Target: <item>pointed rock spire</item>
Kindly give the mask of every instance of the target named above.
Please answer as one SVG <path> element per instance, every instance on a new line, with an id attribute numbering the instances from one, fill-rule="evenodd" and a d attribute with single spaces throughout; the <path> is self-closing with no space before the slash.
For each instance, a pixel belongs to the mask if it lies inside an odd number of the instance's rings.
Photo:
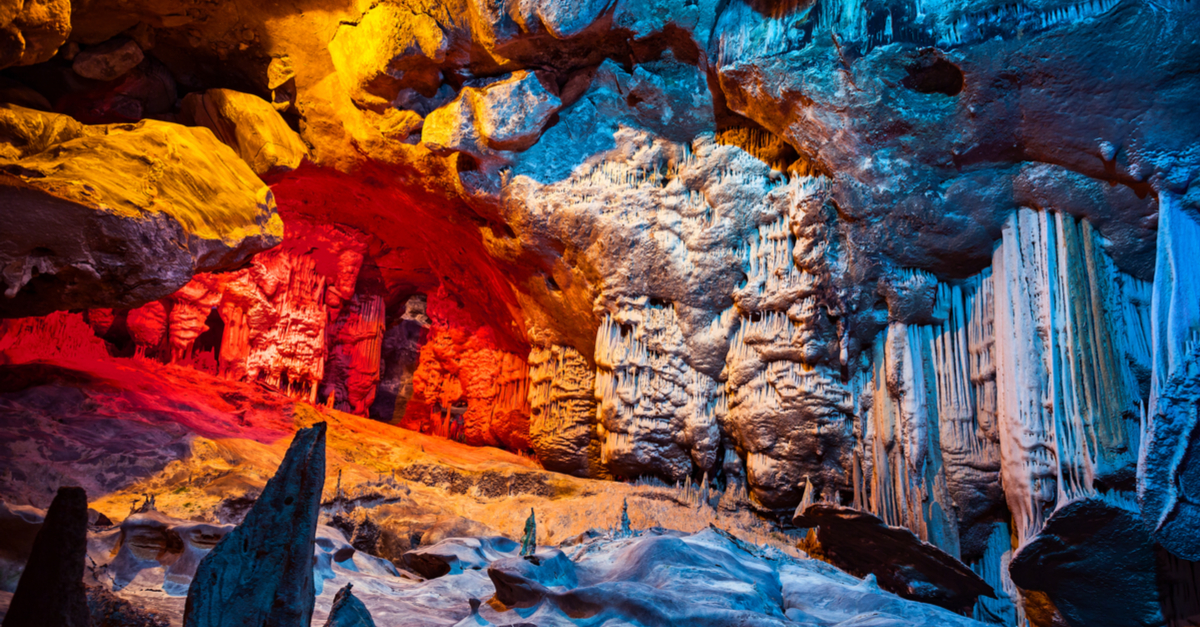
<path id="1" fill-rule="evenodd" d="M 810 525 L 801 525 L 805 520 L 804 513 L 806 509 L 812 505 L 814 501 L 813 492 L 813 487 L 810 480 L 809 475 L 806 474 L 802 498 L 795 511 L 793 518 L 797 525 L 806 526 Z"/>
<path id="2" fill-rule="evenodd" d="M 325 443 L 326 425 L 322 422 L 297 433 L 274 477 L 268 483 L 241 525 L 231 532 L 201 562 L 188 593 L 183 620 L 184 627 L 294 627 L 310 625 L 315 600 L 312 562 L 320 502 L 325 479 Z"/>
<path id="3" fill-rule="evenodd" d="M 84 489 L 77 487 L 61 487 L 58 491 L 46 515 L 41 529 L 37 535 L 28 561 L 3 621 L 3 627 L 88 627 L 90 619 L 83 579 L 87 546 L 87 499 Z"/>
<path id="4" fill-rule="evenodd" d="M 375 627 L 375 623 L 366 607 L 352 592 L 352 583 L 348 583 L 336 593 L 329 615 L 324 627 Z"/>
<path id="5" fill-rule="evenodd" d="M 531 555 L 536 551 L 537 543 L 536 519 L 535 518 L 534 510 L 531 507 L 530 515 L 526 522 L 521 548 L 521 556 L 527 556 Z"/>

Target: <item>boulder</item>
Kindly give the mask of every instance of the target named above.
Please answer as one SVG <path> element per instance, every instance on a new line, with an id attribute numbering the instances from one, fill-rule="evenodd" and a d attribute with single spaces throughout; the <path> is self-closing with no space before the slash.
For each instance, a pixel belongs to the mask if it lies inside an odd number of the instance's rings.
<path id="1" fill-rule="evenodd" d="M 48 61 L 65 41 L 71 30 L 71 0 L 35 0 L 24 2 L 10 0 L 0 4 L 0 68 L 16 65 L 30 65 Z"/>
<path id="2" fill-rule="evenodd" d="M 430 113 L 426 118 L 422 130 L 422 142 L 433 150 L 442 152 L 459 151 L 470 154 L 478 159 L 495 159 L 497 151 L 518 151 L 527 149 L 537 141 L 551 117 L 561 105 L 559 97 L 544 85 L 542 80 L 533 72 L 521 70 L 503 79 L 481 87 L 467 86 L 454 101 Z"/>
<path id="3" fill-rule="evenodd" d="M 184 627 L 233 627 L 247 624 L 266 627 L 291 627 L 310 624 L 315 601 L 313 559 L 320 502 L 325 479 L 325 423 L 319 423 L 297 432 L 280 466 L 242 523 L 201 561 L 187 596 L 183 620 Z"/>
<path id="4" fill-rule="evenodd" d="M 507 538 L 501 537 L 482 537 L 480 538 L 449 538 L 432 545 L 407 552 L 401 557 L 405 567 L 429 579 L 440 577 L 449 574 L 459 574 L 466 570 L 487 568 L 493 561 L 518 555 L 521 545 Z"/>
<path id="5" fill-rule="evenodd" d="M 873 575 L 881 588 L 906 598 L 936 605 L 961 613 L 970 611 L 979 596 L 995 597 L 992 587 L 964 564 L 935 546 L 921 540 L 908 529 L 889 526 L 874 515 L 850 508 L 824 503 L 809 506 L 795 516 L 793 523 L 801 527 L 817 527 L 816 536 L 822 550 L 829 562 L 858 577 Z"/>
<path id="6" fill-rule="evenodd" d="M 411 87 L 429 94 L 436 93 L 442 78 L 438 67 L 449 51 L 458 18 L 449 5 L 433 4 L 428 11 L 415 11 L 396 3 L 382 2 L 373 5 L 353 23 L 341 23 L 328 47 L 331 59 L 352 99 L 359 107 L 383 110 L 402 88 Z"/>
<path id="7" fill-rule="evenodd" d="M 181 121 L 209 128 L 224 143 L 234 149 L 256 174 L 261 176 L 274 171 L 289 171 L 298 167 L 307 154 L 307 147 L 296 132 L 291 129 L 272 105 L 257 96 L 227 89 L 211 89 L 204 92 L 191 93 L 182 100 Z"/>
<path id="8" fill-rule="evenodd" d="M 1089 498 L 1066 504 L 1055 511 L 1038 534 L 1015 553 L 1009 567 L 1013 583 L 1024 589 L 1043 592 L 1071 627 L 1145 627 L 1164 624 L 1163 610 L 1160 604 L 1156 550 L 1147 527 L 1136 512 L 1100 498 Z"/>
<path id="9" fill-rule="evenodd" d="M 67 117 L 9 105 L 0 105 L 0 189 L 7 201 L 0 205 L 0 222 L 8 225 L 0 237 L 0 283 L 5 295 L 0 301 L 0 317 L 43 315 L 56 310 L 104 307 L 131 308 L 167 296 L 186 284 L 194 273 L 232 268 L 281 241 L 283 228 L 270 189 L 227 147 L 220 143 L 210 131 L 151 120 L 130 124 L 84 126 Z"/>
<path id="10" fill-rule="evenodd" d="M 121 77 L 142 62 L 145 57 L 143 52 L 136 42 L 131 39 L 120 37 L 82 51 L 73 59 L 72 70 L 81 77 L 102 81 L 110 81 Z"/>
<path id="11" fill-rule="evenodd" d="M 89 627 L 89 617 L 86 592 L 83 581 L 87 543 L 87 498 L 83 488 L 63 487 L 58 490 L 35 541 L 26 567 L 3 620 L 3 627 Z"/>

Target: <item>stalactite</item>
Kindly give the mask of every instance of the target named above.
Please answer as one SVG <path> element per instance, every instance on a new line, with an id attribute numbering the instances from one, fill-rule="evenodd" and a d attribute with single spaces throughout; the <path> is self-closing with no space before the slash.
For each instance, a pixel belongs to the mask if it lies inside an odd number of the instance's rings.
<path id="1" fill-rule="evenodd" d="M 873 375 L 868 384 L 872 403 L 860 417 L 865 423 L 862 429 L 865 453 L 871 457 L 867 509 L 891 525 L 909 528 L 922 539 L 955 556 L 961 553 L 954 503 L 950 495 L 940 446 L 940 410 L 951 400 L 943 398 L 936 381 L 942 377 L 938 371 L 937 348 L 932 328 L 893 323 L 882 341 L 876 344 Z"/>
<path id="2" fill-rule="evenodd" d="M 980 560 L 971 564 L 972 569 L 991 586 L 995 592 L 995 598 L 980 597 L 974 609 L 974 618 L 985 623 L 1014 626 L 1024 626 L 1026 622 L 1019 592 L 1008 573 L 1008 565 L 1011 558 L 1010 532 L 1007 523 L 994 523 L 988 538 L 985 550 Z"/>
<path id="3" fill-rule="evenodd" d="M 1131 477 L 1138 436 L 1132 425 L 1137 416 L 1140 392 L 1127 355 L 1142 350 L 1125 348 L 1125 337 L 1137 337 L 1142 330 L 1125 328 L 1131 319 L 1121 304 L 1126 284 L 1137 293 L 1136 280 L 1119 274 L 1100 246 L 1091 226 L 1061 214 L 1023 210 L 1009 218 L 993 263 L 998 410 L 1005 490 L 1022 544 L 1035 534 L 1051 511 L 1073 500 L 1106 491 L 1129 489 L 1120 477 Z"/>
<path id="4" fill-rule="evenodd" d="M 646 297 L 618 299 L 617 312 L 604 317 L 597 335 L 595 396 L 597 404 L 602 463 L 618 476 L 637 476 L 641 474 L 665 474 L 668 479 L 681 480 L 692 473 L 693 468 L 708 470 L 716 464 L 719 441 L 718 422 L 723 415 L 722 390 L 714 380 L 692 368 L 683 357 L 687 349 L 673 306 L 650 303 Z"/>
<path id="5" fill-rule="evenodd" d="M 528 397 L 530 408 L 530 442 L 533 450 L 547 469 L 582 476 L 602 474 L 599 465 L 599 441 L 595 426 L 596 413 L 595 392 L 596 375 L 586 358 L 572 347 L 554 346 L 548 348 L 533 347 L 529 358 Z"/>
<path id="6" fill-rule="evenodd" d="M 375 391 L 379 380 L 384 327 L 384 303 L 382 297 L 355 294 L 341 312 L 328 333 L 328 358 L 320 392 L 326 396 L 333 395 L 337 397 L 336 407 L 363 416 L 374 399 Z"/>
<path id="7" fill-rule="evenodd" d="M 1200 560 L 1200 534 L 1196 530 L 1200 515 L 1200 479 L 1196 478 L 1195 461 L 1200 455 L 1200 444 L 1196 444 L 1196 404 L 1200 394 L 1200 263 L 1200 221 L 1181 206 L 1182 199 L 1165 192 L 1160 195 L 1159 227 L 1155 276 L 1152 293 L 1151 318 L 1152 363 L 1149 407 L 1144 423 L 1143 446 L 1139 462 L 1138 491 L 1143 516 L 1154 531 L 1154 538 L 1175 555 L 1190 560 Z"/>
<path id="8" fill-rule="evenodd" d="M 503 446 L 513 450 L 529 450 L 529 433 L 528 366 L 524 355 L 517 355 L 499 347 L 492 329 L 474 322 L 442 288 L 429 296 L 427 312 L 432 321 L 413 379 L 413 395 L 407 404 L 401 426 L 458 440 L 474 445 Z"/>

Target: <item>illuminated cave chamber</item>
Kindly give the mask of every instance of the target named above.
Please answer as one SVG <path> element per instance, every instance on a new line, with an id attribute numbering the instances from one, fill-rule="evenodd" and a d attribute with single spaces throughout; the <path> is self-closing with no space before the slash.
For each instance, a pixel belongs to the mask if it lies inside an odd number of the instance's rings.
<path id="1" fill-rule="evenodd" d="M 7 26 L 23 43 L 0 51 L 0 368 L 0 410 L 13 415 L 0 450 L 0 498 L 45 508 L 59 483 L 86 484 L 90 506 L 121 525 L 122 538 L 229 532 L 261 497 L 292 436 L 309 453 L 328 445 L 327 482 L 300 481 L 318 505 L 317 579 L 353 578 L 333 555 L 366 554 L 354 567 L 395 578 L 385 563 L 460 584 L 500 563 L 479 590 L 448 584 L 437 594 L 456 599 L 455 619 L 514 624 L 513 606 L 561 625 L 608 567 L 591 565 L 564 591 L 545 574 L 568 563 L 659 561 L 754 564 L 696 597 L 737 605 L 761 620 L 836 625 L 889 598 L 888 616 L 922 625 L 974 621 L 1011 627 L 1184 626 L 1200 621 L 1200 478 L 1196 409 L 1200 330 L 1200 122 L 1195 116 L 1198 3 L 1139 0 L 986 4 L 941 0 L 459 2 L 274 5 L 212 3 L 183 9 L 152 3 L 47 1 L 62 11 L 23 12 Z M 565 552 L 524 561 L 513 545 L 529 530 Z M 644 610 L 666 625 L 682 615 L 663 583 Z M 172 571 L 141 590 L 186 591 L 192 572 Z M 697 612 L 716 626 L 742 620 L 703 602 Z M 174 558 L 137 559 L 113 545 L 114 570 Z M 602 596 L 604 609 L 630 623 L 628 599 Z M 828 583 L 845 612 L 808 592 Z M 335 603 L 321 582 L 319 607 Z M 768 591 L 752 600 L 732 588 Z"/>

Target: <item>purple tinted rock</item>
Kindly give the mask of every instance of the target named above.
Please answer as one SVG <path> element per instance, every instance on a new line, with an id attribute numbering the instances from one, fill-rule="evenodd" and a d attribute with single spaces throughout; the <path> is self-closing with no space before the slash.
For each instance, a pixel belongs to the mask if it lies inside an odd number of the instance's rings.
<path id="1" fill-rule="evenodd" d="M 58 490 L 35 541 L 27 564 L 3 622 L 3 627 L 87 627 L 89 623 L 88 605 L 83 579 L 87 542 L 87 499 L 84 489 L 77 487 L 63 487 Z"/>

